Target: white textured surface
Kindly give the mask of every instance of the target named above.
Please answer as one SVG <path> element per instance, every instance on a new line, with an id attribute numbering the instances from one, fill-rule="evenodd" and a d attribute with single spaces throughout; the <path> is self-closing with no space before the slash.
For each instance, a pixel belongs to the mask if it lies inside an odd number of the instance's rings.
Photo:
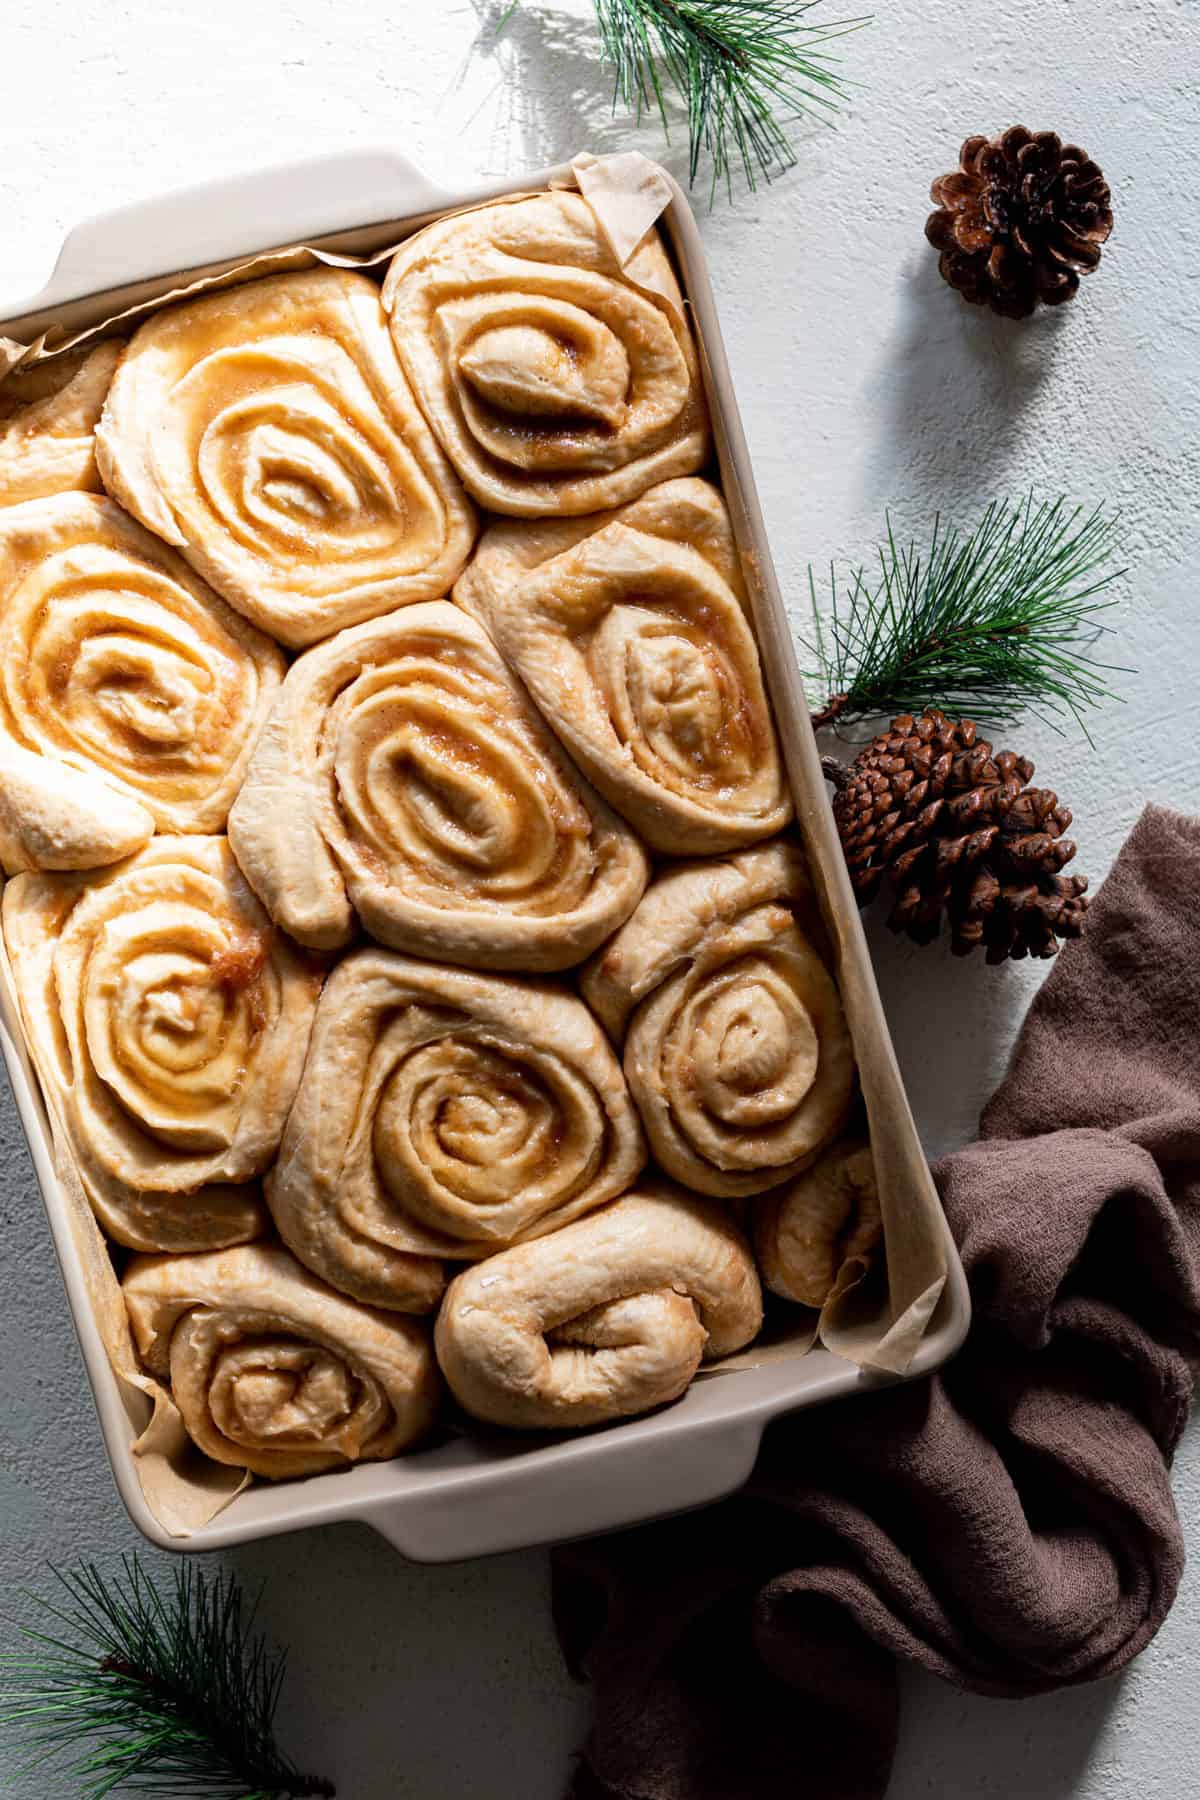
<path id="1" fill-rule="evenodd" d="M 719 207 L 704 221 L 715 282 L 780 574 L 797 597 L 808 561 L 866 553 L 890 504 L 900 525 L 923 529 L 939 506 L 956 518 L 1033 483 L 1123 507 L 1130 572 L 1115 658 L 1141 670 L 1122 681 L 1127 703 L 1095 721 L 1096 749 L 1032 725 L 1019 741 L 1076 812 L 1080 869 L 1099 879 L 1146 799 L 1200 808 L 1200 601 L 1195 584 L 1200 466 L 1196 76 L 1200 31 L 1194 0 L 894 0 L 845 51 L 862 90 L 838 131 L 802 130 L 798 167 L 772 188 Z M 594 63 L 587 5 L 521 8 L 494 42 L 501 4 L 208 0 L 6 0 L 0 44 L 0 298 L 39 286 L 65 229 L 85 214 L 184 183 L 351 145 L 393 143 L 444 181 L 538 166 L 581 147 L 660 142 L 609 117 L 609 79 Z M 226 1559 L 253 1582 L 266 1577 L 265 1623 L 293 1644 L 285 1733 L 300 1758 L 336 1774 L 344 1800 L 453 1800 L 473 1794 L 556 1800 L 586 1706 L 560 1669 L 545 1606 L 545 1561 L 538 1553 L 450 1570 L 409 1568 L 367 1532 L 345 1528 L 252 1547 Z M 1161 1637 L 1123 1681 L 1016 1706 L 967 1698 L 923 1678 L 910 1678 L 894 1798 L 1024 1795 L 1026 1800 L 1178 1800 L 1194 1788 L 1194 1723 L 1200 1709 L 1200 1584 L 1190 1579 Z M 0 1108 L 0 1371 L 0 1591 L 25 1584 L 43 1558 L 104 1557 L 135 1544 L 111 1486 L 20 1131 L 6 1094 Z M 1076 137 L 1101 161 L 1114 187 L 1117 230 L 1102 267 L 1073 307 L 1017 329 L 967 310 L 939 282 L 922 234 L 929 177 L 952 166 L 962 136 L 1020 121 Z M 874 929 L 880 980 L 930 1153 L 969 1137 L 1040 971 L 955 964 L 939 951 L 909 951 Z M 1177 1469 L 1180 1504 L 1193 1543 L 1200 1538 L 1200 1432 L 1193 1431 Z M 21 1800 L 57 1800 L 68 1793 L 39 1771 L 9 1790 Z"/>

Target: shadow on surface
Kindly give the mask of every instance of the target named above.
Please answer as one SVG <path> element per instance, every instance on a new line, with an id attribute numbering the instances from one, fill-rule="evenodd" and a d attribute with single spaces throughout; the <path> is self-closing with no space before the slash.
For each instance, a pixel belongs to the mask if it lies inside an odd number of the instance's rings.
<path id="1" fill-rule="evenodd" d="M 875 443 L 863 465 L 862 492 L 872 500 L 923 491 L 945 494 L 948 507 L 966 501 L 974 508 L 1008 485 L 1007 467 L 1014 462 L 1038 394 L 1052 367 L 1066 322 L 1062 312 L 1043 310 L 1033 320 L 1013 322 L 961 301 L 942 280 L 932 248 L 923 245 L 914 255 L 903 286 L 898 325 L 874 378 L 881 400 Z"/>
<path id="2" fill-rule="evenodd" d="M 679 106 L 668 103 L 670 140 L 666 143 L 657 110 L 644 114 L 639 126 L 628 111 L 613 106 L 613 71 L 600 60 L 595 22 L 588 16 L 576 17 L 525 3 L 510 8 L 509 0 L 470 0 L 480 26 L 459 80 L 489 71 L 494 79 L 475 117 L 494 109 L 487 146 L 488 167 L 500 174 L 566 160 L 583 147 L 599 153 L 639 148 L 665 165 L 686 184 L 688 138 L 685 114 Z"/>
<path id="3" fill-rule="evenodd" d="M 931 1795 L 984 1800 L 1068 1800 L 1093 1762 L 1111 1713 L 1121 1698 L 1122 1678 L 1020 1701 L 991 1700 L 960 1692 L 911 1669 L 902 1675 L 901 1739 L 887 1800 L 922 1800 Z"/>
<path id="4" fill-rule="evenodd" d="M 272 1641 L 292 1647 L 278 1721 L 279 1741 L 304 1769 L 332 1778 L 344 1800 L 433 1800 L 433 1796 L 510 1795 L 525 1800 L 558 1800 L 565 1788 L 569 1758 L 585 1728 L 588 1699 L 563 1668 L 548 1610 L 548 1557 L 539 1551 L 456 1565 L 427 1567 L 406 1562 L 369 1528 L 343 1525 L 252 1545 L 223 1557 L 254 1595 L 265 1583 L 259 1623 Z"/>

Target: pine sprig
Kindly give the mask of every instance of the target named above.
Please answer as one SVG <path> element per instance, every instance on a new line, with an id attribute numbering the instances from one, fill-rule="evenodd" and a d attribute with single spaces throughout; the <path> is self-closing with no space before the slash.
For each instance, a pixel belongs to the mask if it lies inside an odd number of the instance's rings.
<path id="1" fill-rule="evenodd" d="M 205 1796 L 207 1800 L 287 1800 L 336 1794 L 331 1783 L 301 1773 L 275 1744 L 273 1720 L 286 1667 L 286 1653 L 270 1651 L 254 1628 L 239 1585 L 229 1576 L 206 1577 L 188 1561 L 177 1568 L 169 1591 L 160 1592 L 135 1557 L 123 1559 L 122 1574 L 110 1579 L 91 1563 L 71 1572 L 53 1571 L 65 1597 L 58 1604 L 29 1595 L 48 1622 L 44 1631 L 20 1627 L 27 1650 L 0 1656 L 0 1734 L 29 1751 L 23 1770 L 55 1758 L 80 1782 L 84 1800 L 98 1800 L 117 1791 L 162 1796 Z"/>
<path id="2" fill-rule="evenodd" d="M 1120 521 L 1097 508 L 1089 514 L 1061 499 L 1038 503 L 1032 495 L 1014 506 L 994 501 L 967 535 L 936 521 L 925 553 L 914 543 L 898 546 L 890 522 L 876 572 L 862 566 L 851 574 L 842 595 L 832 567 L 830 615 L 823 617 L 811 568 L 812 636 L 802 641 L 817 663 L 805 679 L 819 686 L 823 702 L 813 716 L 814 727 L 921 711 L 927 704 L 995 726 L 1010 724 L 1024 710 L 1079 719 L 1084 709 L 1112 697 L 1108 679 L 1118 666 L 1101 662 L 1090 652 L 1108 628 L 1099 616 L 1118 602 L 1106 592 L 1125 570 L 1112 566 Z"/>
<path id="3" fill-rule="evenodd" d="M 849 92 L 828 44 L 870 22 L 866 17 L 824 23 L 808 20 L 820 0 L 595 0 L 603 53 L 615 68 L 615 99 L 638 116 L 655 107 L 668 127 L 664 82 L 675 88 L 686 103 L 689 132 L 689 182 L 694 185 L 703 155 L 710 157 L 713 183 L 731 184 L 732 167 L 739 163 L 750 188 L 796 161 L 785 123 L 807 113 L 829 118 Z"/>

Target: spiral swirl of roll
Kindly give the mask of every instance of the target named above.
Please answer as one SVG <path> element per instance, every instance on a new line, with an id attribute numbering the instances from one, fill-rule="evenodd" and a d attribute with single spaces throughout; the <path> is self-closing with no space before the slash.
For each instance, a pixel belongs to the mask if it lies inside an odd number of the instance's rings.
<path id="1" fill-rule="evenodd" d="M 602 1209 L 548 1236 L 507 1250 L 457 1276 L 446 1293 L 434 1332 L 440 1366 L 459 1405 L 479 1419 L 519 1429 L 581 1428 L 647 1411 L 681 1396 L 703 1360 L 728 1356 L 752 1340 L 762 1324 L 761 1290 L 750 1249 L 724 1209 L 658 1181 L 644 1184 Z"/>
<path id="2" fill-rule="evenodd" d="M 66 493 L 0 510 L 0 856 L 7 870 L 89 868 L 115 861 L 146 843 L 156 828 L 166 833 L 219 832 L 283 675 L 284 660 L 277 647 L 219 600 L 184 563 L 103 497 Z"/>
<path id="3" fill-rule="evenodd" d="M 643 1167 L 646 1147 L 618 1062 L 583 1002 L 556 984 L 474 973 L 372 949 L 353 953 L 332 975 L 322 995 L 305 1070 L 267 1194 L 279 1232 L 296 1255 L 331 1284 L 370 1304 L 422 1312 L 436 1304 L 444 1282 L 440 1259 L 475 1259 L 557 1228 L 623 1192 Z"/>
<path id="4" fill-rule="evenodd" d="M 413 401 L 390 341 L 377 287 L 366 277 L 331 268 L 268 277 L 163 309 L 139 327 L 117 371 L 97 433 L 97 453 L 104 484 L 138 519 L 179 551 L 232 606 L 289 646 L 306 646 L 352 623 L 446 592 L 469 552 L 474 530 L 473 510 Z"/>
<path id="5" fill-rule="evenodd" d="M 59 1150 L 74 1166 L 100 1223 L 117 1242 L 139 1250 L 201 1250 L 235 1244 L 257 1236 L 267 1224 L 258 1179 L 274 1158 L 302 1069 L 320 981 L 308 962 L 275 931 L 240 874 L 224 838 L 162 838 L 114 869 L 91 875 L 19 875 L 6 884 L 2 926 L 23 1016 Z"/>
<path id="6" fill-rule="evenodd" d="M 821 931 L 803 858 L 797 847 L 781 841 L 720 861 L 681 865 L 653 882 L 629 921 L 583 973 L 584 995 L 624 1051 L 624 1069 L 656 1158 L 670 1175 L 703 1193 L 726 1197 L 761 1193 L 800 1172 L 843 1127 L 853 1099 L 855 1075 L 853 1048 L 838 992 L 812 938 Z"/>
<path id="7" fill-rule="evenodd" d="M 396 346 L 427 418 L 468 491 L 490 511 L 526 517 L 585 513 L 626 501 L 656 482 L 700 468 L 708 451 L 708 431 L 697 363 L 677 282 L 657 232 L 651 232 L 622 268 L 608 245 L 591 209 L 578 194 L 555 191 L 486 206 L 434 223 L 401 247 L 390 267 L 382 292 Z"/>
<path id="8" fill-rule="evenodd" d="M 287 676 L 229 819 L 230 840 L 247 876 L 277 922 L 301 942 L 322 950 L 347 943 L 357 916 L 372 936 L 396 949 L 475 967 L 549 972 L 581 961 L 630 914 L 646 881 L 646 859 L 634 836 L 579 779 L 482 629 L 448 601 L 415 606 L 349 630 L 298 659 Z"/>
<path id="9" fill-rule="evenodd" d="M 842 1270 L 851 1262 L 866 1267 L 882 1240 L 883 1229 L 874 1162 L 869 1146 L 859 1139 L 846 1138 L 829 1147 L 798 1178 L 765 1196 L 753 1211 L 754 1246 L 764 1283 L 776 1294 L 810 1308 L 820 1309 L 831 1294 Z"/>
<path id="10" fill-rule="evenodd" d="M 331 1292 L 277 1245 L 252 1244 L 201 1255 L 135 1257 L 121 1284 L 135 1342 L 146 1367 L 166 1383 L 191 1439 L 211 1458 L 270 1479 L 306 1476 L 394 1457 L 424 1437 L 435 1417 L 440 1387 L 427 1329 L 411 1319 L 376 1312 Z"/>
<path id="11" fill-rule="evenodd" d="M 107 339 L 94 347 L 68 352 L 12 373 L 0 381 L 0 507 L 69 490 L 98 491 L 101 485 L 96 462 L 94 433 L 124 344 Z"/>
<path id="12" fill-rule="evenodd" d="M 527 686 L 537 706 L 588 779 L 653 848 L 668 854 L 705 854 L 736 849 L 779 831 L 791 815 L 790 803 L 724 502 L 712 485 L 694 478 L 663 484 L 623 509 L 577 521 L 497 522 L 485 532 L 475 558 L 455 588 L 454 599 L 481 621 Z"/>

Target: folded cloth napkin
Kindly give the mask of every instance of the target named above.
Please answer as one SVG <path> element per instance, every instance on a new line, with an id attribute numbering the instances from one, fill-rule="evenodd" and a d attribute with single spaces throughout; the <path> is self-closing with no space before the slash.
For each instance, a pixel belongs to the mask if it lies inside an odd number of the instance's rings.
<path id="1" fill-rule="evenodd" d="M 572 1783 L 573 1800 L 773 1800 L 802 1786 L 808 1800 L 875 1800 L 887 1790 L 897 1727 L 895 1657 L 981 1693 L 1021 1696 L 1112 1674 L 1144 1648 L 1171 1608 L 1184 1557 L 1168 1471 L 1189 1407 L 1200 1328 L 1200 822 L 1151 806 L 1142 816 L 1095 901 L 1083 939 L 1067 948 L 1034 1002 L 1005 1080 L 983 1115 L 980 1139 L 934 1170 L 973 1293 L 974 1325 L 960 1356 L 934 1378 L 777 1422 L 744 1492 L 707 1511 L 555 1553 L 555 1612 L 568 1661 L 593 1681 L 596 1723 Z"/>

